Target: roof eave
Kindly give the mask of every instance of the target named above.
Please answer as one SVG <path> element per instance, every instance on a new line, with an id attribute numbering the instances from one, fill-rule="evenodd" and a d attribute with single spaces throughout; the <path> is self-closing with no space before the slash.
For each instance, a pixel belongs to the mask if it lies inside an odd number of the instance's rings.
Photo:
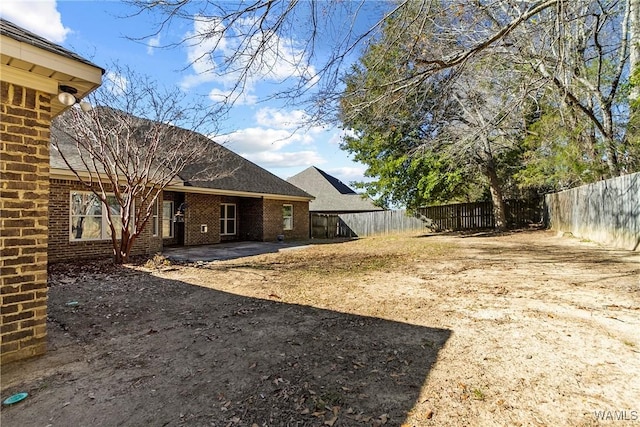
<path id="1" fill-rule="evenodd" d="M 86 61 L 82 61 L 76 58 L 63 56 L 26 42 L 17 40 L 5 34 L 0 34 L 0 51 L 1 55 L 0 72 L 3 81 L 54 95 L 59 94 L 59 85 L 63 84 L 74 87 L 77 91 L 76 96 L 80 100 L 102 85 L 103 69 Z M 59 114 L 68 107 L 59 102 L 56 96 L 51 96 L 51 112 L 53 117 Z"/>
<path id="2" fill-rule="evenodd" d="M 285 200 L 304 201 L 308 202 L 314 199 L 313 196 L 305 197 L 307 196 L 299 196 L 280 194 L 263 193 L 232 190 L 188 186 L 176 185 L 170 185 L 164 189 L 170 191 L 183 192 L 201 194 L 222 195 L 255 198 L 260 198 L 278 200 Z"/>

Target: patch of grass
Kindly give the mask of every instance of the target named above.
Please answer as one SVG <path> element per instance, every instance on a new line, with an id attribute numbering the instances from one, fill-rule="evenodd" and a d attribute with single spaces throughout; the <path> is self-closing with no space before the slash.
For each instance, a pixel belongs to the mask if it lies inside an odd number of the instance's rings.
<path id="1" fill-rule="evenodd" d="M 156 254 L 145 262 L 144 267 L 150 269 L 159 269 L 163 267 L 171 265 L 171 262 L 165 257 L 161 254 L 157 253 L 159 254 Z"/>
<path id="2" fill-rule="evenodd" d="M 476 388 L 472 390 L 472 395 L 474 399 L 484 401 L 486 397 L 484 392 L 478 388 Z"/>
<path id="3" fill-rule="evenodd" d="M 623 340 L 623 343 L 627 346 L 631 347 L 635 347 L 637 345 L 633 342 L 628 340 Z"/>
<path id="4" fill-rule="evenodd" d="M 343 398 L 341 394 L 332 390 L 328 390 L 320 395 L 319 399 L 316 403 L 316 407 L 319 409 L 326 407 L 338 406 L 343 403 Z"/>
<path id="5" fill-rule="evenodd" d="M 369 237 L 353 241 L 330 244 L 317 245 L 305 250 L 287 253 L 271 254 L 248 261 L 252 268 L 258 268 L 262 265 L 268 265 L 275 270 L 286 272 L 294 271 L 301 272 L 308 276 L 319 275 L 334 275 L 338 276 L 364 274 L 372 272 L 396 270 L 406 265 L 412 265 L 425 261 L 446 256 L 451 250 L 453 246 L 434 241 L 407 236 L 391 236 Z"/>

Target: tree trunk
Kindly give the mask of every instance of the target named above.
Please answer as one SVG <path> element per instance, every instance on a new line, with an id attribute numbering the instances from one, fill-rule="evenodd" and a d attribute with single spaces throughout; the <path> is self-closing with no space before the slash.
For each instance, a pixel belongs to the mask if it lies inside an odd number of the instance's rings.
<path id="1" fill-rule="evenodd" d="M 630 7 L 630 29 L 629 33 L 630 47 L 630 66 L 631 74 L 640 73 L 640 0 L 628 0 Z M 634 103 L 640 101 L 640 85 L 632 85 L 629 97 L 633 108 Z"/>
<path id="2" fill-rule="evenodd" d="M 604 146 L 606 158 L 606 162 L 609 170 L 610 177 L 618 177 L 621 173 L 617 154 L 616 143 L 613 136 L 614 132 L 613 127 L 613 118 L 609 109 L 607 108 L 603 108 L 601 113 L 603 118 L 603 127 L 605 132 L 604 136 Z"/>
<path id="3" fill-rule="evenodd" d="M 506 229 L 506 212 L 501 185 L 495 169 L 495 164 L 492 157 L 482 166 L 482 172 L 488 179 L 490 190 L 493 206 L 495 222 L 495 229 L 502 231 Z"/>

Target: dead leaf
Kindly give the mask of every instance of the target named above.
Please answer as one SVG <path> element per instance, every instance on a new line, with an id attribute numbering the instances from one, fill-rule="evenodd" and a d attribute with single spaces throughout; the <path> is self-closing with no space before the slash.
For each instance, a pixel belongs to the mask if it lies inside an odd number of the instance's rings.
<path id="1" fill-rule="evenodd" d="M 322 417 L 327 412 L 325 411 L 315 411 L 317 412 L 313 412 L 311 415 L 318 417 Z"/>
<path id="2" fill-rule="evenodd" d="M 325 421 L 324 424 L 330 427 L 332 427 L 334 425 L 338 418 L 339 417 L 335 416 L 334 417 L 330 419 Z"/>
<path id="3" fill-rule="evenodd" d="M 278 299 L 281 299 L 281 297 L 276 294 L 272 293 L 273 294 L 269 294 L 269 298 L 270 297 Z"/>
<path id="4" fill-rule="evenodd" d="M 388 420 L 388 414 L 385 413 L 380 416 L 379 419 L 382 425 L 386 424 Z"/>

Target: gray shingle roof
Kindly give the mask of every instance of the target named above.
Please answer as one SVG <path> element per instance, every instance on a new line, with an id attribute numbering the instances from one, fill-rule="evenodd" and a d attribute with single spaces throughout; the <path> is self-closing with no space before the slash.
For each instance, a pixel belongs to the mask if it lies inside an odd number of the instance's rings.
<path id="1" fill-rule="evenodd" d="M 312 198 L 312 196 L 296 186 L 286 181 L 217 143 L 211 141 L 206 154 L 202 157 L 205 161 L 195 162 L 186 167 L 180 175 L 187 185 L 204 188 L 267 194 L 292 196 Z M 218 172 L 213 176 L 199 178 L 200 172 L 211 167 Z"/>
<path id="2" fill-rule="evenodd" d="M 317 212 L 357 212 L 378 211 L 383 209 L 374 205 L 371 200 L 362 196 L 336 178 L 317 168 L 312 166 L 286 180 L 315 197 L 310 206 L 310 211 Z"/>
<path id="3" fill-rule="evenodd" d="M 104 72 L 104 69 L 83 58 L 75 53 L 49 41 L 44 38 L 14 24 L 6 19 L 0 18 L 0 34 L 7 36 L 15 40 L 32 45 L 64 57 L 75 60 L 100 69 Z"/>
<path id="4" fill-rule="evenodd" d="M 191 187 L 283 196 L 292 196 L 312 199 L 313 197 L 301 189 L 271 173 L 201 134 L 181 128 L 174 128 L 179 132 L 189 132 L 206 144 L 205 152 L 200 156 L 198 161 L 190 163 L 178 176 L 184 181 L 186 191 Z M 53 148 L 53 142 L 56 142 L 71 165 L 80 170 L 86 170 L 78 153 L 75 142 L 66 134 L 58 130 L 54 120 L 51 133 L 52 147 L 50 159 L 50 169 L 69 169 L 59 152 Z"/>

